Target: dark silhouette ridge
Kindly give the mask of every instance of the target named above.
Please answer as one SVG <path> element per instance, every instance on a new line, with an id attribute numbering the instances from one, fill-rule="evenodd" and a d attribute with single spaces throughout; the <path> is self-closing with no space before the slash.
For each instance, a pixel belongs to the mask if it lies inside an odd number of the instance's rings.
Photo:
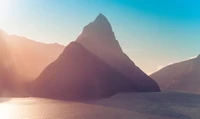
<path id="1" fill-rule="evenodd" d="M 94 55 L 87 50 L 80 44 L 76 42 L 71 42 L 65 49 L 58 59 L 49 65 L 33 83 L 33 95 L 35 96 L 48 98 L 59 99 L 88 99 L 108 97 L 113 95 L 119 92 L 130 92 L 137 91 L 137 88 L 133 86 L 131 80 L 110 66 L 98 57 Z"/>
<path id="2" fill-rule="evenodd" d="M 151 77 L 158 82 L 159 86 L 164 89 L 168 89 L 173 90 L 182 91 L 196 93 L 200 93 L 200 86 L 199 88 L 200 82 L 200 55 L 195 58 L 184 61 L 167 66 L 160 70 L 152 74 Z"/>
<path id="3" fill-rule="evenodd" d="M 6 34 L 6 40 L 9 51 L 10 49 L 10 54 L 14 62 L 14 64 L 16 68 L 16 70 L 28 80 L 29 78 L 29 81 L 34 79 L 38 77 L 45 67 L 47 66 L 52 62 L 57 59 L 57 57 L 61 54 L 65 47 L 61 45 L 56 43 L 52 44 L 47 44 L 34 41 L 27 38 L 14 35 L 10 35 Z"/>
<path id="4" fill-rule="evenodd" d="M 86 26 L 84 28 L 81 35 L 78 37 L 76 41 L 80 43 L 87 49 L 91 52 L 104 60 L 111 66 L 115 68 L 122 73 L 129 77 L 134 83 L 135 81 L 135 86 L 139 87 L 138 91 L 143 92 L 161 91 L 160 90 L 158 84 L 147 75 L 132 62 L 129 58 L 122 50 L 118 42 L 115 37 L 114 33 L 111 26 L 109 22 L 105 16 L 101 14 L 99 14 L 95 20 Z"/>

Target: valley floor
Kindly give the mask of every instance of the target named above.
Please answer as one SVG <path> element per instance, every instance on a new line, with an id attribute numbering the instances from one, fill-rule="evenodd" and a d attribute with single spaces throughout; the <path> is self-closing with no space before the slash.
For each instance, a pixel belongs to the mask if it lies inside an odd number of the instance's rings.
<path id="1" fill-rule="evenodd" d="M 1 98 L 0 103 L 0 119 L 200 119 L 200 95 L 191 94 L 187 93 L 183 93 L 170 91 L 163 91 L 156 93 L 124 93 L 118 94 L 110 98 L 98 100 L 80 102 L 60 101 L 51 100 L 47 99 L 31 98 L 18 98 L 6 99 Z"/>

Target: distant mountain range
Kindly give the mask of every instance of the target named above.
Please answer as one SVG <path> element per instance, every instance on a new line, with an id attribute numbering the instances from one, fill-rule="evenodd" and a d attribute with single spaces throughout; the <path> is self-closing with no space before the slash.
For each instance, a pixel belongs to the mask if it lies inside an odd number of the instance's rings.
<path id="1" fill-rule="evenodd" d="M 49 65 L 33 83 L 33 92 L 34 96 L 54 98 L 75 99 L 83 99 L 100 98 L 107 97 L 119 92 L 155 92 L 160 91 L 159 87 L 155 81 L 148 76 L 134 64 L 122 50 L 117 40 L 116 40 L 110 24 L 105 16 L 101 14 L 99 14 L 96 19 L 84 28 L 82 34 L 77 38 L 76 42 L 72 42 L 66 47 L 64 51 L 59 57 L 59 58 Z"/>
<path id="2" fill-rule="evenodd" d="M 32 80 L 36 79 L 39 75 L 44 69 L 47 66 L 52 62 L 57 59 L 60 54 L 61 54 L 65 47 L 65 46 L 57 44 L 47 44 L 38 42 L 22 37 L 14 35 L 11 35 L 5 34 L 5 41 L 7 42 L 7 46 L 9 50 L 13 61 L 17 71 L 22 75 L 28 80 Z"/>
<path id="3" fill-rule="evenodd" d="M 169 65 L 154 73 L 150 76 L 159 84 L 160 88 L 164 89 L 168 89 L 173 90 L 190 92 L 195 93 L 200 93 L 200 55 L 195 58 L 184 61 Z"/>

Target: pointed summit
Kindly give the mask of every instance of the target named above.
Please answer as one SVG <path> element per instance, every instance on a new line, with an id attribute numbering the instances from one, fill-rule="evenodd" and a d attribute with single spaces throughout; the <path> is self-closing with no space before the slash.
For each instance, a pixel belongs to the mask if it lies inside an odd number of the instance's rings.
<path id="1" fill-rule="evenodd" d="M 93 23 L 96 24 L 106 26 L 111 28 L 112 31 L 112 29 L 110 23 L 106 17 L 101 13 L 96 17 L 96 18 Z M 110 29 L 109 28 L 109 30 L 110 30 Z"/>
<path id="2" fill-rule="evenodd" d="M 110 26 L 110 24 L 107 18 L 101 13 L 96 17 L 97 18 L 93 21 L 96 23 L 100 23 L 100 22 L 109 24 Z"/>
<path id="3" fill-rule="evenodd" d="M 82 32 L 82 33 L 77 40 L 87 37 L 88 39 L 97 40 L 103 40 L 105 41 L 110 40 L 114 42 L 115 42 L 115 38 L 114 33 L 112 29 L 111 25 L 107 18 L 102 14 L 100 13 L 93 22 L 90 23 L 86 26 L 84 28 Z"/>
<path id="4" fill-rule="evenodd" d="M 85 46 L 89 45 L 89 47 L 97 47 L 94 49 L 100 50 L 102 49 L 102 45 L 107 52 L 110 51 L 110 52 L 114 51 L 117 51 L 122 52 L 122 50 L 117 40 L 116 39 L 110 23 L 106 17 L 102 14 L 100 13 L 93 22 L 90 23 L 86 26 L 84 28 L 81 34 L 77 39 L 76 41 L 80 43 Z M 99 44 L 98 45 L 98 46 L 95 45 Z"/>
<path id="5" fill-rule="evenodd" d="M 100 14 L 96 17 L 105 17 L 106 18 L 102 13 L 98 13 Z"/>
<path id="6" fill-rule="evenodd" d="M 107 20 L 107 18 L 101 13 L 96 17 L 95 21 L 99 19 L 102 19 Z"/>
<path id="7" fill-rule="evenodd" d="M 107 18 L 101 13 L 96 17 L 96 18 L 93 23 L 95 27 L 96 26 L 99 30 L 100 28 L 103 32 L 104 30 L 109 33 L 113 32 L 112 29 L 111 25 Z"/>

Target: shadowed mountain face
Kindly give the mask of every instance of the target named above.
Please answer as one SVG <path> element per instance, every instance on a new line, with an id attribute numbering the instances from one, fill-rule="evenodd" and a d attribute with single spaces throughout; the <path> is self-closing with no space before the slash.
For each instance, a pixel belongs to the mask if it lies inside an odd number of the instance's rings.
<path id="1" fill-rule="evenodd" d="M 14 35 L 10 36 L 8 34 L 7 38 L 6 42 L 7 42 L 13 61 L 14 59 L 15 66 L 19 73 L 25 77 L 32 80 L 37 78 L 39 75 L 44 69 L 47 66 L 52 62 L 55 61 L 62 52 L 64 50 L 64 46 L 57 44 L 47 44 L 33 41 L 23 37 L 15 36 Z"/>
<path id="2" fill-rule="evenodd" d="M 200 72 L 200 54 L 198 57 L 185 61 L 177 63 L 167 66 L 160 70 L 152 74 L 151 77 L 158 82 L 159 86 L 164 89 L 168 89 L 182 91 L 190 92 L 195 93 L 200 93 Z"/>
<path id="3" fill-rule="evenodd" d="M 57 60 L 50 64 L 34 82 L 34 91 L 33 89 L 34 96 L 63 99 L 85 99 L 98 98 L 107 97 L 112 95 L 118 92 L 126 92 L 137 91 L 137 87 L 134 87 L 130 79 L 113 68 L 111 67 L 104 61 L 87 50 L 80 44 L 76 42 L 72 42 L 66 47 L 64 51 Z"/>
<path id="4" fill-rule="evenodd" d="M 124 53 L 123 52 L 118 42 L 115 37 L 114 33 L 111 26 L 109 22 L 105 16 L 101 14 L 99 14 L 96 19 L 84 28 L 82 34 L 78 37 L 76 41 L 80 43 L 87 49 L 94 54 L 101 58 L 105 61 L 111 66 L 115 68 L 120 72 L 127 76 L 128 77 L 134 82 L 136 87 L 138 87 L 138 91 L 143 92 L 160 91 L 159 87 L 158 87 L 157 83 L 148 76 L 131 61 L 128 56 Z"/>

